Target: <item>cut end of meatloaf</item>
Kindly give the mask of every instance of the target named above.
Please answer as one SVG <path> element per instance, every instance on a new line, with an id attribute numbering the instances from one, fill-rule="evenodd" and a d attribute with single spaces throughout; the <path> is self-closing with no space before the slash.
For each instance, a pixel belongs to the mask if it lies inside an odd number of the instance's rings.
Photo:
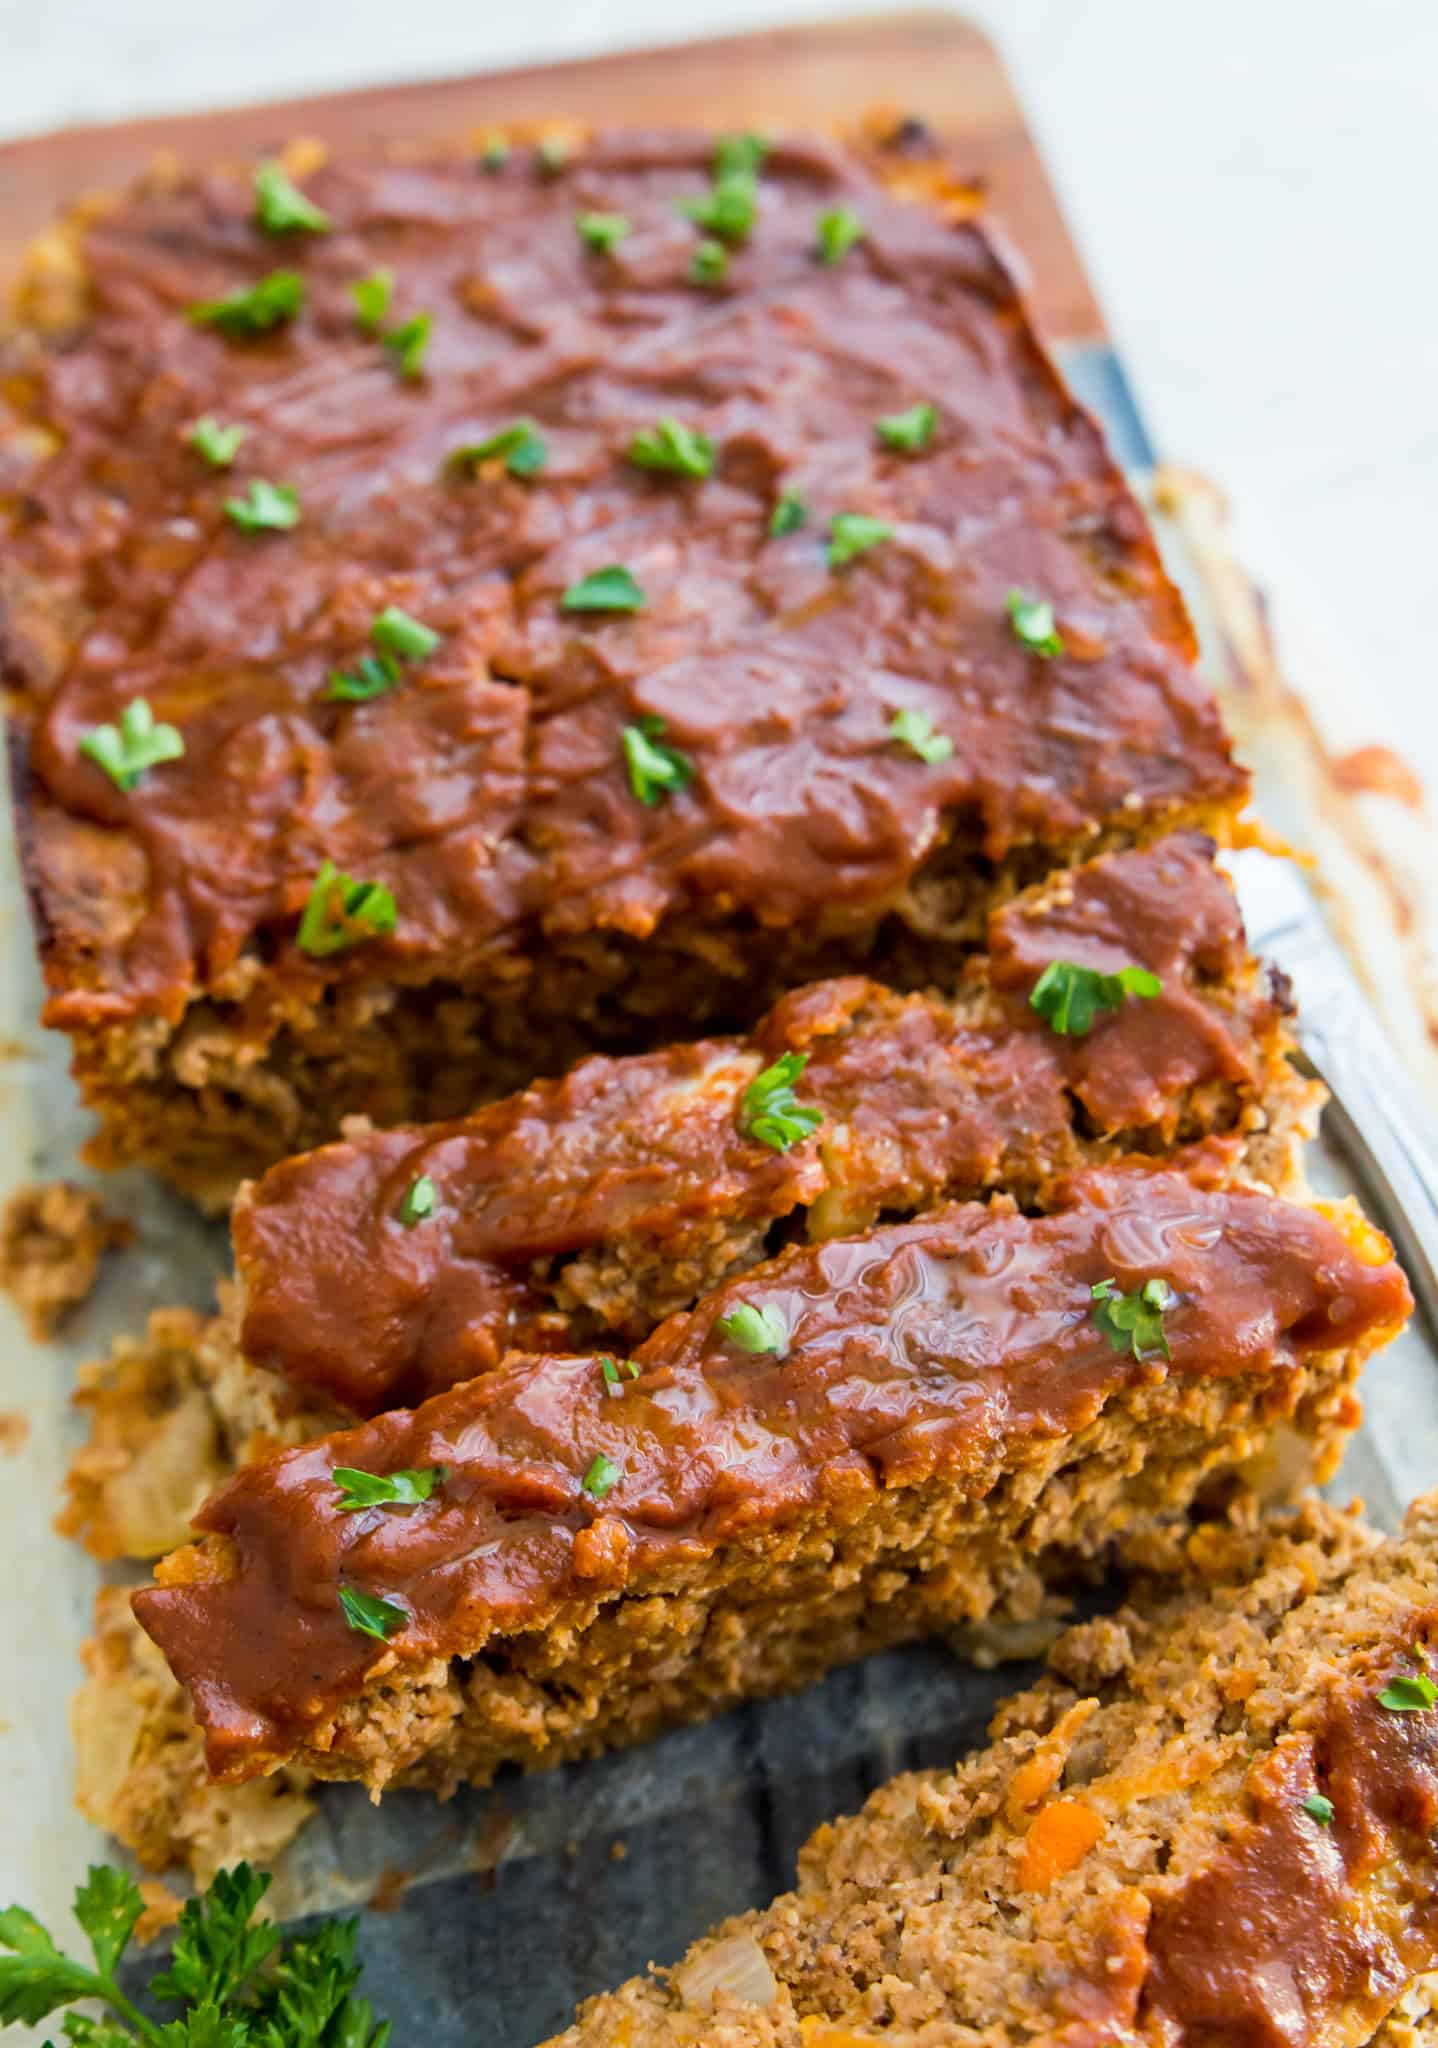
<path id="1" fill-rule="evenodd" d="M 1033 1615 L 1052 1580 L 1267 1470 L 1282 1438 L 1302 1446 L 1298 1466 L 1327 1475 L 1358 1412 L 1351 1387 L 1364 1357 L 1403 1323 L 1410 1295 L 1384 1241 L 1349 1207 L 1326 1213 L 1249 1190 L 1202 1187 L 1178 1172 L 1131 1166 L 1076 1174 L 1048 1216 L 1026 1218 L 1008 1201 L 965 1205 L 782 1254 L 660 1326 L 630 1357 L 520 1357 L 433 1400 L 248 1467 L 195 1518 L 205 1541 L 165 1560 L 135 1610 L 192 1696 L 215 1776 L 240 1780 L 293 1758 L 323 1776 L 438 1784 L 487 1779 L 502 1762 L 558 1762 L 805 1681 L 867 1650 L 969 1620 Z M 336 1469 L 427 1474 L 428 1495 L 414 1505 L 344 1507 Z M 1132 1301 L 1163 1299 L 1161 1328 L 1123 1334 L 1103 1306 L 1116 1290 Z"/>
<path id="2" fill-rule="evenodd" d="M 910 988 L 947 978 L 991 905 L 1059 864 L 1190 824 L 1227 837 L 1246 790 L 1149 531 L 1098 431 L 1049 363 L 985 231 L 925 199 L 913 156 L 784 138 L 770 149 L 720 282 L 694 281 L 712 137 L 594 135 L 550 178 L 522 150 L 491 177 L 466 160 L 326 163 L 305 179 L 329 232 L 267 236 L 245 175 L 202 174 L 150 187 L 75 224 L 70 327 L 11 337 L 0 426 L 1 612 L 21 833 L 56 1026 L 74 1035 L 76 1075 L 103 1122 L 96 1157 L 146 1162 L 207 1201 L 362 1110 L 383 1123 L 454 1115 L 596 1048 L 628 1051 L 706 1030 L 742 1029 L 795 982 L 858 970 Z M 117 783 L 81 745 L 140 697 L 184 749 Z M 353 285 L 388 268 L 398 309 L 433 323 L 413 376 L 356 314 Z M 248 335 L 201 313 L 280 270 L 298 280 L 299 309 Z M 373 622 L 395 606 L 438 640 L 374 669 Z M 294 525 L 257 531 L 232 516 L 257 483 L 295 491 Z M 635 579 L 643 604 L 604 611 L 564 594 L 616 567 Z M 672 419 L 704 474 L 665 474 L 643 452 Z M 229 466 L 211 469 L 192 438 L 198 419 L 246 430 Z M 847 210 L 864 231 L 838 262 L 818 260 L 819 218 Z M 896 450 L 878 423 L 929 404 L 935 421 L 923 445 Z M 319 950 L 299 930 L 324 862 L 337 870 Z M 600 253 L 575 228 L 584 213 L 623 214 L 631 232 Z M 485 443 L 527 421 L 545 458 L 524 468 Z M 389 891 L 394 918 L 350 915 L 348 882 Z M 635 767 L 640 741 L 662 757 L 658 784 Z"/>
<path id="3" fill-rule="evenodd" d="M 638 1344 L 659 1321 L 790 1239 L 831 1237 L 1000 1188 L 1027 1208 L 1047 1208 L 1054 1184 L 1077 1168 L 1214 1136 L 1233 1140 L 1233 1171 L 1284 1190 L 1315 1099 L 1286 1058 L 1290 1042 L 1263 969 L 1248 952 L 1233 892 L 1201 835 L 1182 834 L 1064 872 L 996 911 L 955 995 L 902 994 L 855 976 L 790 993 L 746 1037 L 706 1040 L 624 1059 L 599 1058 L 449 1125 L 365 1132 L 280 1165 L 240 1196 L 233 1221 L 245 1356 L 299 1390 L 363 1416 L 419 1400 L 496 1365 L 504 1353 Z M 1157 993 L 1121 999 L 1082 1032 L 1056 1030 L 1029 1003 L 1041 975 L 1055 962 L 1101 976 L 1140 966 L 1158 979 Z M 799 1059 L 793 1089 L 814 1129 L 796 1128 L 782 1150 L 753 1132 L 745 1107 L 758 1075 Z M 406 1205 L 418 1185 L 429 1206 L 417 1220 Z"/>
<path id="4" fill-rule="evenodd" d="M 1438 1669 L 1438 1495 L 1416 1508 L 1403 1540 L 1381 1545 L 1356 1522 L 1314 1503 L 1249 1535 L 1210 1525 L 1190 1536 L 1188 1588 L 1077 1631 L 1053 1651 L 1056 1674 L 999 1710 L 990 1748 L 951 1770 L 905 1776 L 879 1790 L 859 1815 L 820 1830 L 801 1854 L 798 1890 L 700 1941 L 678 1966 L 591 2001 L 552 2048 L 923 2048 L 1102 2048 L 1103 2043 L 1343 2044 L 1380 2039 L 1391 2047 L 1427 2036 L 1424 1975 L 1438 1966 L 1438 1707 L 1395 1708 L 1394 1680 Z"/>

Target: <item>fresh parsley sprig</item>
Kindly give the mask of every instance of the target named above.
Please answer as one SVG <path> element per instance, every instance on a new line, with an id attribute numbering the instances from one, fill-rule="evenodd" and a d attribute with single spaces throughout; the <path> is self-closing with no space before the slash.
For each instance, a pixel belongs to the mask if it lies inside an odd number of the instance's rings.
<path id="1" fill-rule="evenodd" d="M 1099 1011 L 1119 1009 L 1127 996 L 1151 1000 L 1161 992 L 1162 980 L 1148 969 L 1129 964 L 1110 974 L 1070 962 L 1055 960 L 1048 962 L 1029 996 L 1029 1005 L 1060 1035 L 1083 1036 L 1089 1032 Z"/>
<path id="2" fill-rule="evenodd" d="M 928 765 L 937 765 L 950 758 L 954 751 L 954 742 L 950 737 L 934 730 L 931 714 L 917 707 L 903 707 L 894 713 L 888 729 L 890 740 L 906 747 Z"/>
<path id="3" fill-rule="evenodd" d="M 378 1506 L 416 1506 L 428 1501 L 447 1476 L 447 1468 L 443 1466 L 403 1469 L 387 1474 L 374 1474 L 363 1469 L 343 1466 L 333 1468 L 331 1476 L 341 1493 L 336 1505 L 343 1511 L 353 1511 Z"/>
<path id="4" fill-rule="evenodd" d="M 808 1063 L 808 1054 L 786 1052 L 761 1072 L 747 1085 L 740 1103 L 740 1128 L 744 1134 L 778 1151 L 785 1151 L 811 1134 L 823 1122 L 823 1112 L 815 1107 L 798 1103 L 793 1087 Z"/>
<path id="5" fill-rule="evenodd" d="M 1123 1293 L 1111 1277 L 1091 1286 L 1092 1319 L 1116 1352 L 1129 1352 L 1141 1363 L 1154 1356 L 1172 1357 L 1162 1315 L 1176 1304 L 1177 1296 L 1166 1279 L 1152 1276 L 1131 1292 Z"/>
<path id="6" fill-rule="evenodd" d="M 671 417 L 664 417 L 652 428 L 642 429 L 633 436 L 629 449 L 629 460 L 637 467 L 695 478 L 707 478 L 713 470 L 715 454 L 714 445 L 709 437 Z"/>
<path id="7" fill-rule="evenodd" d="M 329 2048 L 388 2048 L 391 2030 L 354 1991 L 362 1970 L 355 1957 L 358 1921 L 328 1921 L 292 1937 L 253 1917 L 271 1879 L 243 1863 L 218 1873 L 205 1894 L 186 1903 L 178 1922 L 167 1968 L 151 1977 L 148 1996 L 181 2009 L 164 2023 L 148 2018 L 117 1983 L 117 1970 L 143 1910 L 141 1893 L 129 1874 L 109 1866 L 93 1866 L 75 1894 L 74 1913 L 91 1946 L 93 1966 L 67 1957 L 35 1917 L 19 1905 L 0 1911 L 0 2025 L 39 2024 L 53 2014 L 93 2000 L 107 2009 L 102 2020 L 66 2010 L 61 2031 L 75 2048 Z"/>
<path id="8" fill-rule="evenodd" d="M 147 769 L 184 756 L 184 738 L 174 725 L 156 721 L 147 699 L 138 696 L 122 709 L 117 724 L 104 723 L 86 731 L 78 742 L 78 751 L 97 764 L 123 792 L 133 790 Z"/>
<path id="9" fill-rule="evenodd" d="M 684 752 L 663 742 L 664 719 L 649 713 L 621 730 L 621 744 L 632 792 L 647 807 L 656 807 L 666 796 L 682 792 L 693 780 L 694 766 Z"/>
<path id="10" fill-rule="evenodd" d="M 392 892 L 385 885 L 371 881 L 356 881 L 325 858 L 315 878 L 301 918 L 296 940 L 299 949 L 313 957 L 325 957 L 376 937 L 394 933 L 397 921 L 397 906 Z"/>
<path id="11" fill-rule="evenodd" d="M 253 181 L 256 221 L 266 233 L 277 234 L 293 232 L 325 233 L 332 227 L 329 216 L 305 195 L 289 177 L 279 161 L 269 160 L 257 165 Z"/>
<path id="12" fill-rule="evenodd" d="M 296 272 L 277 269 L 250 287 L 219 299 L 192 304 L 187 310 L 188 318 L 195 324 L 212 326 L 231 338 L 246 338 L 265 333 L 297 316 L 303 307 L 305 292 L 304 281 Z"/>
<path id="13" fill-rule="evenodd" d="M 1051 658 L 1065 652 L 1065 644 L 1056 626 L 1052 602 L 1012 588 L 1006 596 L 1006 609 L 1014 638 L 1029 651 L 1044 658 Z"/>
<path id="14" fill-rule="evenodd" d="M 783 1312 L 776 1303 L 768 1303 L 760 1306 L 740 1301 L 731 1312 L 716 1319 L 716 1328 L 733 1344 L 750 1355 L 774 1354 L 781 1357 L 788 1345 L 788 1325 Z"/>
<path id="15" fill-rule="evenodd" d="M 508 474 L 518 478 L 534 475 L 544 468 L 548 455 L 547 444 L 531 420 L 519 419 L 478 442 L 464 444 L 452 450 L 446 459 L 449 466 L 471 469 L 486 461 L 501 459 Z"/>

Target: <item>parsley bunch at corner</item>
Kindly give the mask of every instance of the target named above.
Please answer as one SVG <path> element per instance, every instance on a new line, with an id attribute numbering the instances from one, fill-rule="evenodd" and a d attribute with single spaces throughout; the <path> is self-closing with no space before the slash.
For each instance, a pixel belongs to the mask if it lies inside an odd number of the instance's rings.
<path id="1" fill-rule="evenodd" d="M 67 2010 L 60 2031 L 77 2048 L 285 2048 L 388 2048 L 391 2023 L 376 2023 L 369 2002 L 353 1994 L 361 1969 L 354 1957 L 358 1920 L 329 1920 L 286 1938 L 278 1927 L 252 1919 L 270 1879 L 242 1864 L 218 1873 L 205 1894 L 186 1903 L 176 1929 L 167 1969 L 151 1977 L 147 1996 L 180 2009 L 164 2023 L 149 2018 L 121 1990 L 115 1974 L 144 1907 L 140 1892 L 129 1874 L 110 1866 L 93 1866 L 75 1894 L 74 1914 L 90 1943 L 93 1963 L 81 1963 L 63 1954 L 39 1920 L 19 1905 L 0 1910 L 0 2022 L 0 2026 L 38 2024 L 61 2009 L 96 2000 L 108 2009 L 102 2019 Z"/>

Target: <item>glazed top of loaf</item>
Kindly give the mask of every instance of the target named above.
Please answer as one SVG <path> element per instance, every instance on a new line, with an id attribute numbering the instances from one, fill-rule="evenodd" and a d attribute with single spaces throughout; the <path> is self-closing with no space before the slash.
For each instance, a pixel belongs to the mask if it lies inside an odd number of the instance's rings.
<path id="1" fill-rule="evenodd" d="M 1203 837 L 1190 832 L 1087 863 L 991 914 L 987 944 L 956 1001 L 895 993 L 857 976 L 814 985 L 786 996 L 748 1038 L 713 1039 L 626 1058 L 597 1058 L 457 1122 L 369 1132 L 281 1163 L 242 1195 L 232 1223 L 245 1299 L 241 1344 L 248 1359 L 363 1416 L 420 1399 L 496 1365 L 507 1350 L 565 1350 L 592 1339 L 633 1343 L 732 1264 L 755 1262 L 770 1222 L 806 1210 L 809 1235 L 835 1235 L 992 1185 L 1040 1202 L 1048 1182 L 1091 1159 L 1106 1135 L 1159 1144 L 1237 1128 L 1245 1104 L 1257 1114 L 1269 1066 L 1278 1064 L 1276 1006 L 1247 948 L 1236 902 Z M 1044 966 L 1057 960 L 1108 976 L 1137 963 L 1160 978 L 1159 991 L 1097 1015 L 1086 1033 L 1055 1032 L 1028 1002 Z M 806 1060 L 795 1094 L 821 1121 L 782 1147 L 750 1134 L 745 1093 L 774 1060 L 798 1053 Z M 567 1259 L 606 1246 L 620 1266 L 614 1284 L 583 1284 Z M 414 1217 L 409 1194 L 424 1184 L 427 1207 Z"/>
<path id="2" fill-rule="evenodd" d="M 566 1608 L 635 1591 L 805 1513 L 848 1522 L 883 1488 L 913 1487 L 935 1478 L 983 1492 L 1027 1440 L 1069 1435 L 1094 1421 L 1115 1394 L 1175 1377 L 1246 1377 L 1266 1412 L 1291 1402 L 1304 1360 L 1387 1336 L 1409 1308 L 1407 1284 L 1368 1225 L 1347 1236 L 1320 1212 L 1254 1192 L 1204 1188 L 1178 1172 L 1125 1166 L 1076 1175 L 1060 1211 L 1033 1220 L 1006 1203 L 957 1205 L 859 1236 L 794 1249 L 708 1295 L 693 1312 L 668 1319 L 609 1377 L 602 1357 L 519 1357 L 410 1411 L 400 1410 L 247 1467 L 203 1507 L 193 1526 L 220 1541 L 209 1551 L 177 1553 L 135 1610 L 191 1694 L 217 1774 L 245 1777 L 287 1754 L 372 1681 L 547 1624 Z M 1158 1278 L 1173 1291 L 1161 1342 L 1126 1345 L 1100 1326 L 1093 1289 L 1109 1280 L 1127 1293 Z M 422 1504 L 343 1508 L 335 1468 L 442 1474 Z M 357 1632 L 345 1619 L 342 1591 L 388 1602 L 387 1641 Z M 729 1320 L 741 1306 L 772 1321 L 770 1345 L 749 1350 Z"/>
<path id="3" fill-rule="evenodd" d="M 247 174 L 155 183 L 83 224 L 84 313 L 58 338 L 12 342 L 0 443 L 7 535 L 2 642 L 21 711 L 29 868 L 42 919 L 56 1024 L 179 1013 L 197 993 L 320 992 L 333 977 L 460 977 L 599 930 L 644 939 L 666 918 L 848 928 L 905 905 L 926 862 L 983 860 L 1230 810 L 1243 791 L 1211 696 L 1192 667 L 1192 632 L 1126 484 L 1032 334 L 1012 281 L 982 229 L 918 198 L 925 167 L 800 141 L 774 143 L 757 180 L 753 228 L 722 241 L 682 209 L 711 195 L 711 138 L 601 134 L 556 167 L 521 149 L 503 162 L 332 162 L 301 180 L 326 229 L 266 231 Z M 140 697 L 185 748 L 122 789 L 80 745 Z M 332 677 L 356 675 L 388 606 L 440 637 L 364 702 L 332 698 Z M 193 315 L 281 270 L 300 280 L 301 309 L 257 334 Z M 333 950 L 301 949 L 299 926 L 323 864 L 392 893 L 394 918 L 347 914 L 342 883 L 320 892 Z M 632 444 L 667 420 L 708 439 L 713 465 L 702 477 L 639 465 Z M 617 566 L 640 588 L 642 610 L 565 608 L 566 591 Z M 295 524 L 246 529 L 226 512 L 260 483 L 294 490 Z M 513 475 L 507 452 L 455 459 L 526 419 L 544 443 L 544 466 Z M 677 752 L 679 786 L 640 785 L 625 731 Z M 892 531 L 844 563 L 829 561 L 834 520 L 857 513 Z M 228 468 L 211 467 L 191 437 L 197 419 L 245 430 Z M 1061 651 L 1044 651 L 1043 616 L 1021 636 L 1008 609 L 1011 592 L 1050 604 Z M 876 423 L 929 404 L 929 438 L 891 447 Z M 389 310 L 367 317 L 352 288 L 386 272 Z M 628 233 L 600 248 L 575 222 L 621 215 Z M 693 278 L 700 243 L 728 251 L 717 281 Z M 853 216 L 859 239 L 826 233 L 824 215 Z M 805 522 L 773 530 L 790 493 Z"/>

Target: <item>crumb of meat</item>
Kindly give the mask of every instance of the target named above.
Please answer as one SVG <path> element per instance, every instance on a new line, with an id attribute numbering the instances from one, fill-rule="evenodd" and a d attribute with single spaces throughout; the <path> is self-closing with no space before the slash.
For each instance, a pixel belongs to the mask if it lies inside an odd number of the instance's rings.
<path id="1" fill-rule="evenodd" d="M 27 1417 L 18 1411 L 8 1411 L 0 1414 L 0 1455 L 16 1457 L 27 1445 L 30 1435 L 30 1423 Z"/>
<path id="2" fill-rule="evenodd" d="M 134 1241 L 133 1225 L 110 1214 L 95 1191 L 64 1180 L 23 1186 L 0 1209 L 0 1287 L 13 1297 L 35 1341 L 47 1341 L 92 1291 L 104 1253 Z"/>

